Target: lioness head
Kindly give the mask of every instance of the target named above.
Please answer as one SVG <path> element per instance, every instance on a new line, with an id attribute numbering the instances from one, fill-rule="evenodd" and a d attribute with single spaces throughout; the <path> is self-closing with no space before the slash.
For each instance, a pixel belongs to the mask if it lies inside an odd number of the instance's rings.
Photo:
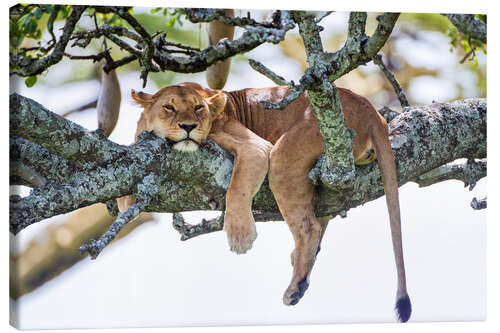
<path id="1" fill-rule="evenodd" d="M 204 89 L 199 85 L 191 83 L 186 83 L 177 85 L 164 87 L 154 94 L 149 94 L 132 90 L 131 94 L 133 99 L 143 107 L 146 124 L 146 130 L 153 131 L 156 135 L 174 142 L 173 148 L 185 152 L 195 152 L 202 140 L 207 138 L 213 122 L 223 111 L 228 97 L 222 92 Z"/>

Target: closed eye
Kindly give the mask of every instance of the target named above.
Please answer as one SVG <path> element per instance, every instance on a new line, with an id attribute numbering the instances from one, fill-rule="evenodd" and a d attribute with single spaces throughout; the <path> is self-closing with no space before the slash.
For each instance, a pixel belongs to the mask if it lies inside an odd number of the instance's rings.
<path id="1" fill-rule="evenodd" d="M 195 106 L 194 110 L 197 111 L 201 111 L 204 107 L 204 106 L 200 104 L 200 105 Z"/>
<path id="2" fill-rule="evenodd" d="M 164 108 L 165 109 L 172 112 L 176 110 L 175 109 L 173 105 L 168 104 L 163 106 Z"/>

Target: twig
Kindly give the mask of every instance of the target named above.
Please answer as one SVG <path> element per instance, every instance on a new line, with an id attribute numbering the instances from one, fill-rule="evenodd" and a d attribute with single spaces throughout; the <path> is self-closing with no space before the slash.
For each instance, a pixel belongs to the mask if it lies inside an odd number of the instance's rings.
<path id="1" fill-rule="evenodd" d="M 385 65 L 382 60 L 382 55 L 378 54 L 374 56 L 373 61 L 382 71 L 392 86 L 394 90 L 403 109 L 409 106 L 409 103 L 406 96 L 403 91 L 400 85 L 395 77 L 388 69 Z"/>
<path id="2" fill-rule="evenodd" d="M 465 187 L 469 186 L 469 190 L 473 189 L 478 181 L 487 176 L 487 163 L 486 158 L 477 161 L 472 159 L 468 160 L 464 163 L 458 163 L 454 162 L 443 165 L 426 173 L 419 176 L 415 181 L 421 187 L 428 186 L 443 181 L 453 179 L 462 181 Z"/>
<path id="3" fill-rule="evenodd" d="M 483 199 L 478 200 L 478 199 L 474 197 L 471 203 L 471 207 L 476 210 L 480 210 L 488 208 L 487 207 L 487 199 L 486 197 Z"/>
<path id="4" fill-rule="evenodd" d="M 71 110 L 64 112 L 66 113 L 61 114 L 62 117 L 67 117 L 72 114 L 78 112 L 80 112 L 86 110 L 90 108 L 96 108 L 97 106 L 97 99 L 94 100 L 88 103 L 81 105 L 81 106 Z"/>
<path id="5" fill-rule="evenodd" d="M 141 183 L 137 185 L 136 203 L 130 207 L 127 211 L 120 213 L 107 232 L 97 240 L 92 240 L 88 243 L 81 246 L 80 251 L 81 254 L 87 252 L 91 255 L 91 259 L 96 259 L 99 254 L 105 246 L 109 244 L 118 234 L 124 226 L 144 211 L 152 199 L 158 192 L 161 179 L 152 174 L 151 174 L 143 178 Z"/>
<path id="6" fill-rule="evenodd" d="M 249 63 L 252 68 L 267 77 L 275 83 L 279 85 L 288 85 L 290 88 L 290 92 L 284 99 L 279 102 L 275 102 L 263 101 L 261 102 L 266 109 L 283 109 L 302 95 L 306 90 L 306 89 L 311 87 L 316 83 L 316 79 L 311 68 L 307 69 L 305 74 L 302 76 L 299 82 L 299 85 L 295 85 L 293 81 L 289 82 L 285 79 L 278 75 L 258 61 L 249 58 Z"/>
<path id="7" fill-rule="evenodd" d="M 378 111 L 384 118 L 387 122 L 388 123 L 401 114 L 402 113 L 393 110 L 386 106 L 385 106 L 378 110 Z"/>
<path id="8" fill-rule="evenodd" d="M 221 230 L 223 229 L 224 214 L 221 214 L 219 217 L 207 220 L 203 218 L 199 224 L 193 225 L 185 222 L 183 216 L 179 213 L 174 213 L 172 219 L 172 224 L 175 230 L 177 230 L 181 235 L 181 242 L 197 236 L 208 233 Z"/>
<path id="9" fill-rule="evenodd" d="M 293 86 L 293 83 L 287 81 L 287 80 L 280 76 L 276 74 L 266 67 L 261 63 L 253 59 L 248 59 L 250 65 L 253 69 L 267 77 L 276 84 L 279 85 L 286 85 Z"/>
<path id="10" fill-rule="evenodd" d="M 159 72 L 161 69 L 157 64 L 153 62 L 153 58 L 155 50 L 155 45 L 153 44 L 153 40 L 151 36 L 139 22 L 126 10 L 122 8 L 117 9 L 117 14 L 122 18 L 127 21 L 142 38 L 141 44 L 143 47 L 141 63 L 142 68 L 140 77 L 143 81 L 143 88 L 146 86 L 148 73 L 151 72 Z"/>
<path id="11" fill-rule="evenodd" d="M 217 20 L 226 25 L 243 27 L 248 26 L 264 27 L 269 28 L 273 28 L 274 26 L 272 22 L 258 22 L 254 20 L 249 17 L 230 17 L 225 14 L 224 10 L 220 9 L 202 9 L 186 8 L 183 10 L 187 13 L 187 17 L 192 23 L 207 22 Z"/>
<path id="12" fill-rule="evenodd" d="M 130 207 L 126 212 L 120 213 L 107 232 L 103 235 L 97 240 L 91 240 L 87 243 L 83 245 L 79 248 L 81 254 L 88 252 L 92 259 L 96 259 L 101 252 L 118 234 L 125 225 L 136 217 L 143 211 L 145 206 L 144 202 L 139 202 Z"/>
<path id="13" fill-rule="evenodd" d="M 181 235 L 181 241 L 184 241 L 193 238 L 197 236 L 222 230 L 224 222 L 224 213 L 217 217 L 212 219 L 207 220 L 203 218 L 201 222 L 197 224 L 193 225 L 186 222 L 183 217 L 180 213 L 173 213 L 172 224 L 174 229 L 178 231 Z M 280 213 L 256 211 L 253 211 L 254 220 L 257 222 L 278 221 L 283 221 L 283 218 Z"/>
<path id="14" fill-rule="evenodd" d="M 72 60 L 92 60 L 93 62 L 97 62 L 101 60 L 109 57 L 109 49 L 107 49 L 103 51 L 93 55 L 75 55 L 69 54 L 65 52 L 64 55 L 65 56 Z"/>

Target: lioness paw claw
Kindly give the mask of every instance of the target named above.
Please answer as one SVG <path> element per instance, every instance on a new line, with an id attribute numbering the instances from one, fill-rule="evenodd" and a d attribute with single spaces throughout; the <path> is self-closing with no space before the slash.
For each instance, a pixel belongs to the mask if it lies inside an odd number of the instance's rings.
<path id="1" fill-rule="evenodd" d="M 234 223 L 226 223 L 226 229 L 230 250 L 238 254 L 243 254 L 252 248 L 253 243 L 256 239 L 257 235 L 254 223 L 247 225 L 234 225 Z"/>
<path id="2" fill-rule="evenodd" d="M 288 288 L 284 294 L 283 299 L 283 303 L 286 305 L 296 305 L 299 301 L 304 295 L 309 286 L 309 284 L 306 278 L 304 278 L 295 286 L 294 287 L 290 286 Z"/>

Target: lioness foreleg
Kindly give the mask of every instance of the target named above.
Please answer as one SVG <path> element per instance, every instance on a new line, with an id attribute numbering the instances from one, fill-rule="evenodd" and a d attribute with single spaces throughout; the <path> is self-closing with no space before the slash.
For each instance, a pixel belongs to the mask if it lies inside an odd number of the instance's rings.
<path id="1" fill-rule="evenodd" d="M 234 155 L 234 166 L 232 176 L 229 187 L 226 194 L 226 208 L 224 220 L 224 228 L 227 234 L 230 250 L 239 254 L 244 253 L 250 249 L 257 235 L 254 220 L 251 209 L 252 200 L 254 196 L 258 191 L 268 171 L 269 165 L 269 156 L 272 146 L 269 142 L 261 138 L 236 121 L 231 120 L 226 123 L 222 129 L 210 134 L 209 137 Z"/>
<path id="2" fill-rule="evenodd" d="M 270 159 L 269 182 L 281 212 L 287 223 L 294 238 L 295 244 L 293 255 L 293 273 L 291 282 L 284 294 L 283 301 L 285 305 L 296 305 L 309 286 L 309 276 L 314 263 L 324 229 L 314 214 L 313 205 L 314 187 L 308 178 L 308 174 L 318 157 L 323 152 L 320 135 L 316 125 L 311 120 L 305 120 L 296 125 L 279 139 L 271 151 Z M 311 139 L 303 140 L 304 136 Z"/>

